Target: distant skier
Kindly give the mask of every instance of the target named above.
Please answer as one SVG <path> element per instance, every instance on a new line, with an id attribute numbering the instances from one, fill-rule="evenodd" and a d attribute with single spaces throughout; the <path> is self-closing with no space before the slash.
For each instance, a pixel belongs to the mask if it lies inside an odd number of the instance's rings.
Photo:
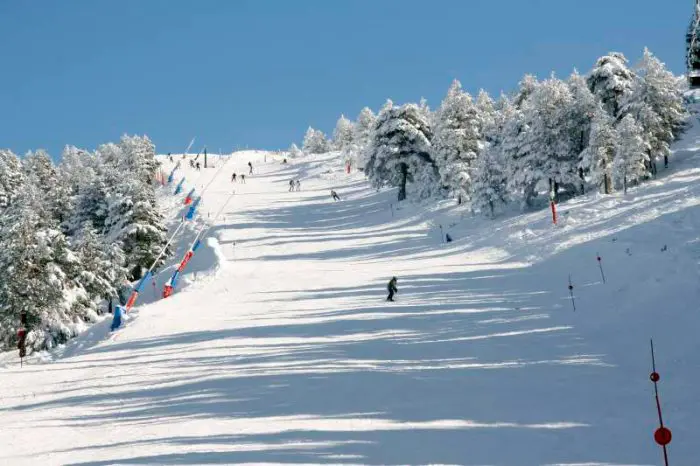
<path id="1" fill-rule="evenodd" d="M 233 173 L 232 176 L 231 180 L 232 182 L 236 182 L 236 177 L 237 177 L 236 173 Z"/>
<path id="2" fill-rule="evenodd" d="M 201 167 L 200 162 L 196 162 L 195 167 L 197 171 L 200 171 Z"/>
<path id="3" fill-rule="evenodd" d="M 333 190 L 331 190 L 331 197 L 332 197 L 334 201 L 339 201 L 341 200 L 337 193 Z"/>
<path id="4" fill-rule="evenodd" d="M 295 187 L 296 187 L 296 191 L 300 191 L 301 189 L 301 185 L 300 180 L 296 180 Z"/>
<path id="5" fill-rule="evenodd" d="M 253 167 L 251 162 L 249 160 L 248 164 L 249 168 L 249 175 L 252 175 L 253 173 Z"/>
<path id="6" fill-rule="evenodd" d="M 195 166 L 194 162 L 191 158 L 189 161 L 189 163 L 191 168 L 194 168 Z"/>
<path id="7" fill-rule="evenodd" d="M 243 184 L 247 183 L 245 181 L 245 174 L 242 173 L 240 176 L 241 182 Z"/>
<path id="8" fill-rule="evenodd" d="M 390 281 L 387 286 L 387 287 L 389 294 L 388 293 L 387 301 L 394 301 L 393 296 L 394 298 L 394 294 L 398 292 L 397 285 L 397 277 L 394 276 Z"/>
<path id="9" fill-rule="evenodd" d="M 452 237 L 447 233 L 446 232 L 445 239 L 447 243 L 449 243 L 453 241 Z"/>
<path id="10" fill-rule="evenodd" d="M 295 180 L 293 179 L 292 178 L 289 182 L 289 192 L 293 192 L 295 187 Z"/>

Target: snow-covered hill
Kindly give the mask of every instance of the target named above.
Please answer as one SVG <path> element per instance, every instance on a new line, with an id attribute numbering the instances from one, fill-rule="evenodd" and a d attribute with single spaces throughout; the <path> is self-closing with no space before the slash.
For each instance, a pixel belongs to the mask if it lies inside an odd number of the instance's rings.
<path id="1" fill-rule="evenodd" d="M 280 157 L 262 152 L 243 152 L 211 160 L 223 170 L 182 168 L 190 187 L 201 189 L 213 181 L 204 196 L 200 222 L 207 222 L 234 189 L 236 194 L 214 226 L 206 249 L 199 252 L 177 292 L 167 300 L 155 299 L 195 233 L 194 225 L 179 237 L 171 265 L 158 275 L 155 291 L 146 290 L 126 326 L 110 336 L 107 321 L 50 355 L 37 356 L 21 369 L 14 353 L 3 355 L 0 377 L 0 463 L 56 465 L 283 463 L 308 464 L 629 465 L 660 465 L 661 453 L 651 437 L 657 424 L 648 340 L 654 337 L 665 421 L 675 434 L 669 450 L 673 465 L 698 464 L 700 345 L 697 338 L 700 243 L 700 132 L 694 127 L 677 146 L 672 165 L 659 179 L 622 195 L 589 195 L 560 205 L 560 226 L 552 227 L 548 210 L 487 221 L 447 202 L 431 208 L 396 206 L 394 191 L 374 192 L 359 173 L 343 174 L 330 154 L 281 162 Z M 163 194 L 173 228 L 182 214 L 182 195 L 174 197 L 170 186 Z M 386 282 L 395 274 L 400 289 L 396 303 L 384 302 Z M 256 168 L 245 184 L 231 183 L 231 172 L 246 173 L 249 160 Z M 288 192 L 289 179 L 301 179 L 301 192 Z M 574 285 L 575 312 L 568 294 L 569 275 Z M 601 255 L 606 281 L 603 285 L 596 256 Z M 449 232 L 455 241 L 444 245 L 440 231 Z M 330 188 L 341 194 L 341 202 L 331 200 Z"/>

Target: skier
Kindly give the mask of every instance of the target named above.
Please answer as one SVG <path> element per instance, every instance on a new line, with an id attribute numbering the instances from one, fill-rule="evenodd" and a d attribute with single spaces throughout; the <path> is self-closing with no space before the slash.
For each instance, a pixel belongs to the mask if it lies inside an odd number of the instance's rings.
<path id="1" fill-rule="evenodd" d="M 294 191 L 295 185 L 295 180 L 293 179 L 292 178 L 289 182 L 289 192 L 290 192 Z"/>
<path id="2" fill-rule="evenodd" d="M 253 173 L 253 167 L 251 162 L 249 160 L 248 164 L 249 168 L 249 174 L 252 175 Z"/>
<path id="3" fill-rule="evenodd" d="M 340 198 L 337 193 L 333 190 L 331 190 L 331 195 L 335 202 L 336 201 L 340 201 Z"/>
<path id="4" fill-rule="evenodd" d="M 300 180 L 296 180 L 296 191 L 300 191 L 301 187 Z"/>
<path id="5" fill-rule="evenodd" d="M 194 168 L 195 167 L 194 162 L 191 158 L 189 161 L 189 163 L 191 168 Z"/>
<path id="6" fill-rule="evenodd" d="M 447 233 L 446 232 L 445 238 L 447 243 L 449 243 L 453 241 L 452 237 Z"/>
<path id="7" fill-rule="evenodd" d="M 387 287 L 389 294 L 387 298 L 387 301 L 392 301 L 393 303 L 394 299 L 393 298 L 394 294 L 398 292 L 397 285 L 397 277 L 394 276 L 390 281 L 387 286 Z"/>
<path id="8" fill-rule="evenodd" d="M 232 175 L 231 181 L 234 182 L 236 182 L 236 176 L 237 176 L 235 172 Z"/>
<path id="9" fill-rule="evenodd" d="M 243 174 L 240 175 L 241 183 L 245 184 L 245 174 L 241 173 Z"/>
<path id="10" fill-rule="evenodd" d="M 197 171 L 200 171 L 201 168 L 200 163 L 201 162 L 196 162 L 195 167 Z"/>

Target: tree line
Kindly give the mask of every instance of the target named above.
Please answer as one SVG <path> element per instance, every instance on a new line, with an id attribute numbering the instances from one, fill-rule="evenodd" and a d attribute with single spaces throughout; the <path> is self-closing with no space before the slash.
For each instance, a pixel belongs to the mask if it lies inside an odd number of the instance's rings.
<path id="1" fill-rule="evenodd" d="M 16 344 L 16 335 L 22 313 L 26 316 L 27 330 L 26 346 L 30 350 L 48 349 L 74 336 L 106 309 L 107 301 L 123 302 L 130 282 L 139 279 L 165 246 L 167 231 L 156 201 L 158 163 L 155 157 L 155 145 L 145 136 L 123 136 L 119 143 L 102 144 L 94 153 L 67 145 L 58 164 L 43 150 L 31 152 L 20 158 L 9 150 L 0 150 L 0 348 L 9 349 Z"/>
<path id="2" fill-rule="evenodd" d="M 671 145 L 683 130 L 687 116 L 683 98 L 686 80 L 674 75 L 646 48 L 640 62 L 632 68 L 623 54 L 614 52 L 600 58 L 586 76 L 574 72 L 566 81 L 553 76 L 543 81 L 526 74 L 516 91 L 495 100 L 481 89 L 476 98 L 463 90 L 458 80 L 453 82 L 440 106 L 433 112 L 425 102 L 396 105 L 388 100 L 377 116 L 368 108 L 364 108 L 354 123 L 341 115 L 331 139 L 316 129 L 308 128 L 301 150 L 293 143 L 289 156 L 337 150 L 348 161 L 363 169 L 373 185 L 398 187 L 398 201 L 408 198 L 453 197 L 460 203 L 468 202 L 474 211 L 493 217 L 509 203 L 519 203 L 524 209 L 542 206 L 552 198 L 555 202 L 595 189 L 607 194 L 633 186 L 656 176 L 659 162 L 668 165 Z"/>

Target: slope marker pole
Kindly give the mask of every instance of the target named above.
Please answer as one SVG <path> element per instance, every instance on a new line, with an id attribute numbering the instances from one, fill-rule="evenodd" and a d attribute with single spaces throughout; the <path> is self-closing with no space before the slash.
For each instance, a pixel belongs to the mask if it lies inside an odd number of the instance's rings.
<path id="1" fill-rule="evenodd" d="M 656 371 L 653 339 L 651 339 L 652 372 L 649 379 L 654 383 L 655 398 L 660 427 L 654 432 L 654 438 L 657 444 L 659 444 L 663 449 L 664 462 L 665 466 L 669 466 L 667 446 L 672 440 L 672 435 L 670 429 L 666 428 L 663 423 L 662 413 L 658 390 L 658 383 L 660 379 L 660 374 Z"/>
<path id="2" fill-rule="evenodd" d="M 574 311 L 576 311 L 575 301 L 573 291 L 573 287 L 571 276 L 569 273 L 569 283 L 568 287 L 571 299 L 573 310 Z"/>

